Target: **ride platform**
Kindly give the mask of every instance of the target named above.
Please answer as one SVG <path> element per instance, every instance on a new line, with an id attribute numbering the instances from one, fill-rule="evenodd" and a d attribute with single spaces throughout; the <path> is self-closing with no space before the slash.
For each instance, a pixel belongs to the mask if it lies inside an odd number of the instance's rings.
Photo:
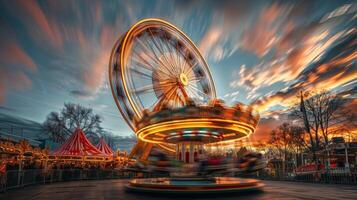
<path id="1" fill-rule="evenodd" d="M 126 187 L 127 191 L 134 192 L 156 193 L 175 194 L 207 194 L 224 193 L 243 192 L 259 190 L 265 185 L 261 181 L 254 179 L 248 179 L 228 177 L 215 177 L 213 178 L 157 178 L 135 179 L 131 180 Z"/>

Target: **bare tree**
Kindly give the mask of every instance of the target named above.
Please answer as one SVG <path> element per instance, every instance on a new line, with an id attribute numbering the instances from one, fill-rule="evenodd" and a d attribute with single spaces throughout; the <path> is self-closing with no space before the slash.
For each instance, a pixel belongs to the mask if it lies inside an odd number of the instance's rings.
<path id="1" fill-rule="evenodd" d="M 283 171 L 283 175 L 285 175 L 286 169 L 286 163 L 289 152 L 289 148 L 292 142 L 292 138 L 290 124 L 288 123 L 283 123 L 276 129 L 271 132 L 270 144 L 276 148 L 281 156 L 283 161 L 282 165 Z"/>
<path id="2" fill-rule="evenodd" d="M 302 151 L 308 147 L 306 139 L 305 135 L 306 136 L 304 128 L 300 126 L 292 125 L 290 126 L 291 142 L 291 151 L 292 151 L 297 154 L 302 152 Z"/>
<path id="3" fill-rule="evenodd" d="M 303 127 L 294 125 L 291 125 L 290 128 L 291 140 L 290 147 L 290 151 L 295 154 L 294 159 L 295 157 L 296 168 L 299 164 L 299 155 L 302 159 L 302 154 L 308 147 L 305 135 L 305 131 Z M 302 160 L 301 163 L 302 164 L 303 164 Z"/>
<path id="4" fill-rule="evenodd" d="M 282 158 L 282 165 L 283 173 L 284 175 L 287 170 L 286 169 L 286 161 L 293 159 L 295 159 L 296 163 L 298 162 L 298 154 L 302 152 L 303 150 L 307 148 L 308 145 L 306 143 L 305 136 L 305 132 L 303 128 L 299 126 L 294 125 L 291 123 L 287 123 L 285 122 L 271 132 L 269 143 L 271 147 L 273 147 L 278 153 L 281 160 Z"/>
<path id="5" fill-rule="evenodd" d="M 318 91 L 306 92 L 301 96 L 301 100 L 300 105 L 297 105 L 292 108 L 292 116 L 295 118 L 300 119 L 300 122 L 304 122 L 306 130 L 307 138 L 304 138 L 304 142 L 309 141 L 305 144 L 312 153 L 314 162 L 318 165 L 317 151 L 325 149 L 330 142 L 331 136 L 337 132 L 342 133 L 342 130 L 355 121 L 356 116 L 354 116 L 352 112 L 344 107 L 346 100 L 337 95 L 327 91 L 321 90 L 323 91 Z M 303 102 L 303 97 L 306 99 Z M 302 105 L 304 107 L 302 110 Z"/>
<path id="6" fill-rule="evenodd" d="M 47 117 L 43 124 L 43 128 L 53 141 L 57 142 L 62 143 L 78 128 L 83 130 L 86 135 L 90 140 L 94 142 L 99 140 L 99 135 L 101 135 L 103 131 L 100 125 L 101 121 L 101 117 L 98 115 L 93 113 L 93 111 L 91 108 L 87 108 L 78 104 L 69 103 L 65 103 L 63 108 L 60 113 L 56 112 L 51 112 Z"/>

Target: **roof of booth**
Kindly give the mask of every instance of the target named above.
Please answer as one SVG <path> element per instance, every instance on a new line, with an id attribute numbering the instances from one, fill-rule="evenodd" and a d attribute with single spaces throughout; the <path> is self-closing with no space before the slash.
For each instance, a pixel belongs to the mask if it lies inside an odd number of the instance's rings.
<path id="1" fill-rule="evenodd" d="M 96 148 L 104 154 L 109 156 L 113 156 L 114 154 L 114 152 L 105 141 L 104 138 L 101 138 L 99 142 L 96 146 Z"/>
<path id="2" fill-rule="evenodd" d="M 53 155 L 58 156 L 107 156 L 104 154 L 89 142 L 89 141 L 82 130 L 80 129 L 76 129 L 74 133 L 68 138 L 62 146 L 55 151 L 54 151 Z"/>

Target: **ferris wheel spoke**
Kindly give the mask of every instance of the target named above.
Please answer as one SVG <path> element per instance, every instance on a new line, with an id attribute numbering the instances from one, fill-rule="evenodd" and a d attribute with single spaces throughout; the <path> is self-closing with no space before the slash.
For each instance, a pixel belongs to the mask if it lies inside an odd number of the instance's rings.
<path id="1" fill-rule="evenodd" d="M 139 95 L 153 91 L 154 91 L 153 85 L 146 85 L 139 88 L 136 88 L 134 91 L 135 94 Z"/>
<path id="2" fill-rule="evenodd" d="M 198 62 L 196 62 L 192 65 L 191 65 L 188 63 L 187 62 L 188 66 L 186 73 L 191 74 L 189 73 L 193 72 L 193 69 L 197 66 Z"/>
<path id="3" fill-rule="evenodd" d="M 171 69 L 175 69 L 174 68 L 172 61 L 170 61 L 166 55 L 166 53 L 162 44 L 163 43 L 156 40 L 154 35 L 151 30 L 152 29 L 149 29 L 149 33 L 150 33 L 152 37 L 150 39 L 156 48 L 162 56 L 162 58 L 167 62 L 165 63 L 169 66 L 167 67 L 171 66 Z M 168 51 L 168 54 L 170 54 L 170 51 Z"/>
<path id="4" fill-rule="evenodd" d="M 177 96 L 177 92 L 176 92 L 173 97 L 172 99 L 172 103 L 175 108 L 177 105 L 177 101 L 176 101 L 178 94 Z"/>
<path id="5" fill-rule="evenodd" d="M 153 108 L 153 110 L 156 110 L 157 107 L 160 108 L 163 106 L 161 105 L 165 100 L 165 93 L 162 93 L 158 98 L 158 100 L 153 104 L 152 105 L 150 108 Z M 173 86 L 168 89 L 166 94 L 168 94 L 172 91 L 174 91 L 175 87 L 176 86 Z"/>
<path id="6" fill-rule="evenodd" d="M 183 73 L 184 71 L 184 63 L 185 63 L 182 59 L 182 57 L 177 54 L 176 54 L 178 58 L 178 62 L 180 67 L 180 72 Z"/>
<path id="7" fill-rule="evenodd" d="M 173 65 L 171 65 L 177 76 L 182 71 L 178 70 L 178 67 L 181 67 L 179 63 L 178 62 L 177 57 L 176 59 L 174 55 L 172 54 L 174 54 L 178 51 L 176 50 L 178 49 L 172 48 L 172 46 L 170 42 L 166 42 L 165 44 L 164 42 L 164 47 L 165 45 L 166 49 L 169 53 L 169 55 L 172 61 L 171 64 Z"/>
<path id="8" fill-rule="evenodd" d="M 164 69 L 170 74 L 170 77 L 175 77 L 175 73 L 169 65 L 171 65 L 169 64 L 171 63 L 166 61 L 166 63 L 160 59 L 158 55 L 154 52 L 156 52 L 153 47 L 150 46 L 150 47 L 158 61 L 159 61 L 160 65 L 158 65 L 158 68 L 162 67 L 163 69 L 161 71 Z M 165 57 L 163 53 L 163 58 L 165 61 Z"/>
<path id="9" fill-rule="evenodd" d="M 165 44 L 164 42 L 164 47 L 165 45 L 166 49 L 169 53 L 171 60 L 177 63 L 173 64 L 175 65 L 172 65 L 173 69 L 175 70 L 176 74 L 180 74 L 182 72 L 179 70 L 177 70 L 177 67 L 180 67 L 181 69 L 180 63 L 178 63 L 176 62 L 177 60 L 175 59 L 178 59 L 173 56 L 173 52 L 175 52 L 176 54 L 177 50 L 176 48 L 171 48 L 173 47 L 171 43 L 170 42 L 166 42 Z M 166 35 L 167 35 L 165 31 L 164 33 Z"/>
<path id="10" fill-rule="evenodd" d="M 189 92 L 193 95 L 196 97 L 194 98 L 200 98 L 200 95 L 196 94 L 198 93 L 196 92 L 192 89 L 190 87 L 186 87 Z"/>
<path id="11" fill-rule="evenodd" d="M 162 98 L 161 96 L 162 100 L 157 104 L 159 105 L 157 105 L 159 109 L 163 106 L 161 105 L 165 105 L 163 104 L 169 101 L 171 97 L 175 92 L 176 90 L 174 85 Z M 155 106 L 154 110 L 156 108 Z"/>
<path id="12" fill-rule="evenodd" d="M 183 73 L 186 73 L 186 71 L 189 71 L 189 65 L 186 61 L 185 59 L 183 62 Z M 190 75 L 189 73 L 188 75 Z M 189 77 L 188 76 L 188 78 L 189 78 Z"/>
<path id="13" fill-rule="evenodd" d="M 135 38 L 135 39 L 139 45 L 143 48 L 145 52 L 149 52 L 152 50 L 149 50 L 147 46 L 143 43 L 141 39 L 137 38 Z M 151 55 L 147 53 L 146 55 L 153 61 L 156 63 L 157 63 L 157 59 L 156 61 L 155 56 L 151 56 Z"/>
<path id="14" fill-rule="evenodd" d="M 168 79 L 164 81 L 161 81 L 160 84 L 162 85 L 176 85 L 176 81 L 173 81 L 169 79 Z"/>
<path id="15" fill-rule="evenodd" d="M 178 44 L 177 42 L 175 47 L 172 45 L 170 45 L 171 48 L 173 53 L 171 54 L 173 54 L 172 57 L 176 60 L 177 66 L 181 69 L 177 70 L 180 72 L 178 72 L 179 74 L 183 73 L 182 65 L 181 58 L 180 60 L 181 56 L 178 55 L 178 49 L 179 49 L 177 45 Z"/>
<path id="16" fill-rule="evenodd" d="M 176 51 L 176 49 L 173 49 L 171 45 L 165 44 L 167 45 L 165 45 L 168 50 L 170 58 L 171 58 L 172 62 L 172 67 L 175 72 L 176 75 L 179 75 L 180 74 L 180 70 L 178 70 L 178 67 L 180 67 L 179 63 L 177 61 L 177 57 L 176 59 L 174 55 L 173 55 Z"/>
<path id="17" fill-rule="evenodd" d="M 131 67 L 129 69 L 137 74 L 142 76 L 143 77 L 150 79 L 152 79 L 152 75 L 151 74 L 147 74 L 143 72 L 138 70 Z"/>
<path id="18" fill-rule="evenodd" d="M 175 76 L 175 73 L 171 70 L 170 69 L 169 65 L 168 67 L 169 61 L 168 63 L 164 63 L 156 53 L 155 49 L 151 46 L 153 45 L 148 45 L 154 55 L 154 56 L 158 62 L 156 63 L 160 63 L 162 67 L 166 69 L 169 73 L 171 76 Z M 152 37 L 151 39 L 150 39 L 153 44 L 153 42 Z M 158 49 L 158 47 L 155 48 Z M 162 54 L 163 56 L 165 55 L 163 54 Z M 154 45 L 155 47 L 155 44 Z"/>
<path id="19" fill-rule="evenodd" d="M 169 103 L 170 100 L 172 100 L 174 95 L 177 91 L 178 90 L 173 90 L 173 92 L 166 98 L 165 98 L 163 102 L 168 103 Z"/>
<path id="20" fill-rule="evenodd" d="M 178 72 L 177 71 L 177 66 L 175 58 L 172 56 L 172 51 L 169 47 L 169 46 L 166 45 L 167 53 L 168 51 L 168 56 L 170 57 L 170 61 L 169 63 L 171 67 L 172 70 L 177 77 Z"/>
<path id="21" fill-rule="evenodd" d="M 153 58 L 151 55 L 147 54 L 150 58 L 153 61 L 157 64 L 161 64 L 164 68 L 166 68 L 169 73 L 172 74 L 169 76 L 173 76 L 175 74 L 170 73 L 170 71 L 165 65 L 159 58 L 156 54 L 154 49 L 150 46 L 148 47 L 138 38 L 136 38 L 136 40 L 144 50 L 148 52 L 152 52 L 154 54 Z"/>
<path id="22" fill-rule="evenodd" d="M 147 64 L 144 64 L 136 59 L 134 59 L 134 61 L 135 63 L 141 65 L 139 66 L 143 66 L 146 70 L 147 69 L 151 71 L 155 71 L 154 67 L 148 62 L 146 61 L 145 63 Z M 166 75 L 168 77 L 172 76 L 171 75 L 161 69 L 158 68 L 157 70 L 158 70 L 162 73 Z M 144 61 L 145 61 L 144 59 L 139 57 L 141 59 Z"/>
<path id="23" fill-rule="evenodd" d="M 182 106 L 184 106 L 186 103 L 186 101 L 181 98 L 182 97 L 177 94 L 178 100 L 180 101 Z M 182 91 L 181 92 L 182 94 Z"/>
<path id="24" fill-rule="evenodd" d="M 176 43 L 175 49 L 174 53 L 175 52 L 176 57 L 178 61 L 178 63 L 180 67 L 180 73 L 183 73 L 184 72 L 184 68 L 182 60 L 182 56 L 180 56 L 181 54 L 180 55 L 178 48 L 179 50 L 178 45 L 178 43 Z"/>
<path id="25" fill-rule="evenodd" d="M 199 93 L 200 93 L 205 96 L 207 97 L 209 96 L 197 88 L 191 85 L 189 85 L 187 86 L 193 89 Z"/>
<path id="26" fill-rule="evenodd" d="M 149 62 L 138 52 L 134 50 L 133 49 L 133 53 L 137 55 L 138 58 L 137 58 L 134 56 L 132 56 L 132 60 L 137 63 L 140 64 L 147 69 L 151 71 L 154 71 L 155 67 Z M 139 58 L 140 60 L 137 59 Z"/>
<path id="27" fill-rule="evenodd" d="M 133 58 L 132 62 L 133 60 L 133 64 L 134 62 L 137 66 L 142 67 L 150 71 L 154 71 L 150 69 L 151 67 L 145 63 L 142 62 Z"/>
<path id="28" fill-rule="evenodd" d="M 179 70 L 176 69 L 179 67 L 180 67 L 177 62 L 177 60 L 173 55 L 174 50 L 172 48 L 171 49 L 169 45 L 165 45 L 168 52 L 168 54 L 171 60 L 170 65 L 171 63 L 171 67 L 175 74 L 177 75 L 179 74 Z"/>
<path id="29" fill-rule="evenodd" d="M 155 110 L 156 106 L 163 100 L 164 94 L 163 92 L 154 103 L 149 107 L 150 109 Z"/>
<path id="30" fill-rule="evenodd" d="M 196 76 L 188 76 L 189 81 L 192 82 L 199 82 L 205 79 L 205 76 L 198 76 L 200 77 Z M 192 77 L 194 78 L 191 78 Z"/>
<path id="31" fill-rule="evenodd" d="M 167 84 L 163 84 L 158 86 L 155 86 L 155 89 L 158 89 L 166 91 L 168 88 L 175 87 L 175 85 L 168 83 Z"/>
<path id="32" fill-rule="evenodd" d="M 198 80 L 190 80 L 191 85 L 192 84 L 196 84 L 204 80 L 200 79 L 196 79 Z"/>

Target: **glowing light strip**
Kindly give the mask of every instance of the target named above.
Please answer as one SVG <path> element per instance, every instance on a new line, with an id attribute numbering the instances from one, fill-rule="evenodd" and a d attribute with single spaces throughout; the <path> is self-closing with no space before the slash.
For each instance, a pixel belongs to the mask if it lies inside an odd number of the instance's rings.
<path id="1" fill-rule="evenodd" d="M 144 132 L 140 132 L 140 136 L 139 134 L 138 137 L 142 136 L 141 137 L 146 139 L 148 135 L 155 135 L 155 133 L 159 132 L 163 132 L 171 130 L 189 128 L 197 128 L 197 125 L 182 124 L 182 125 L 173 128 L 167 127 L 163 127 L 159 129 L 158 130 L 154 128 L 149 130 L 147 130 Z M 210 125 L 208 124 L 206 125 L 204 125 L 204 127 L 209 128 L 217 129 L 234 131 L 243 133 L 244 134 L 249 134 L 254 131 L 252 130 L 247 129 L 243 126 L 237 127 L 229 127 L 225 126 L 222 128 L 223 126 Z"/>
<path id="2" fill-rule="evenodd" d="M 159 147 L 171 152 L 176 152 L 176 150 L 174 149 L 172 149 L 162 144 L 157 144 Z"/>
<path id="3" fill-rule="evenodd" d="M 137 131 L 138 132 L 136 133 L 145 131 L 147 129 L 151 129 L 155 127 L 158 128 L 165 127 L 169 125 L 173 126 L 177 124 L 184 123 L 192 124 L 194 123 L 199 123 L 201 122 L 202 124 L 206 123 L 206 125 L 209 125 L 215 122 L 225 123 L 232 124 L 232 126 L 236 126 L 239 127 L 244 126 L 249 128 L 253 130 L 255 130 L 255 128 L 251 125 L 247 123 L 238 121 L 224 119 L 214 118 L 195 118 L 193 119 L 188 119 L 176 120 L 168 121 L 150 125 L 143 128 Z M 187 128 L 192 128 L 192 125 L 188 127 Z M 221 126 L 218 128 L 222 128 Z"/>
<path id="4" fill-rule="evenodd" d="M 141 129 L 136 132 L 136 135 L 142 140 L 147 142 L 156 143 L 163 143 L 157 140 L 150 139 L 147 137 L 151 135 L 158 136 L 157 133 L 166 132 L 172 130 L 190 128 L 200 128 L 200 127 L 217 129 L 233 131 L 239 133 L 241 133 L 236 136 L 243 135 L 247 136 L 254 132 L 255 128 L 252 126 L 246 123 L 231 120 L 217 119 L 207 119 L 205 118 L 201 119 L 192 119 L 176 120 L 150 125 Z M 230 126 L 215 125 L 215 123 L 221 123 L 230 124 Z M 225 134 L 220 134 L 223 135 Z"/>

